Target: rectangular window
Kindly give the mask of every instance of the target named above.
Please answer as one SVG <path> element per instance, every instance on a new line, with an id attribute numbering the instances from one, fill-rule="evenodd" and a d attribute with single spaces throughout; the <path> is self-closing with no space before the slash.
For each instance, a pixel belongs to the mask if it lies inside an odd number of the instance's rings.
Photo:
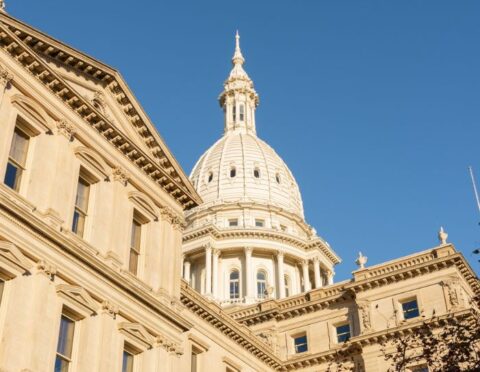
<path id="1" fill-rule="evenodd" d="M 350 328 L 349 324 L 345 324 L 337 326 L 336 327 L 337 341 L 338 343 L 342 343 L 348 341 L 350 338 L 351 337 Z"/>
<path id="2" fill-rule="evenodd" d="M 15 128 L 10 149 L 6 172 L 5 176 L 4 183 L 15 191 L 19 191 L 20 187 L 21 180 L 25 170 L 25 166 L 29 142 L 29 137 L 23 132 L 19 129 Z"/>
<path id="3" fill-rule="evenodd" d="M 414 368 L 410 370 L 413 372 L 429 372 L 429 370 L 427 366 L 420 366 L 416 367 L 414 367 Z"/>
<path id="4" fill-rule="evenodd" d="M 229 222 L 229 227 L 237 227 L 238 225 L 238 219 L 230 219 Z"/>
<path id="5" fill-rule="evenodd" d="M 284 225 L 280 225 L 280 229 L 282 232 L 286 232 L 287 231 L 287 227 Z"/>
<path id="6" fill-rule="evenodd" d="M 59 335 L 58 340 L 56 356 L 54 372 L 68 372 L 71 362 L 72 353 L 75 322 L 69 318 L 62 314 L 61 318 Z"/>
<path id="7" fill-rule="evenodd" d="M 3 295 L 5 283 L 3 280 L 0 280 L 0 305 L 1 307 L 1 303 Z"/>
<path id="8" fill-rule="evenodd" d="M 138 271 L 138 265 L 140 253 L 141 245 L 141 234 L 142 226 L 140 222 L 135 215 L 132 222 L 131 239 L 129 258 L 129 270 L 132 274 L 136 275 Z"/>
<path id="9" fill-rule="evenodd" d="M 134 354 L 129 351 L 125 349 L 124 348 L 123 355 L 122 368 L 122 372 L 133 372 L 134 370 Z"/>
<path id="10" fill-rule="evenodd" d="M 417 317 L 421 314 L 419 314 L 418 304 L 416 299 L 412 299 L 414 300 L 409 300 L 401 303 L 402 307 L 403 315 L 404 319 L 409 319 Z"/>
<path id="11" fill-rule="evenodd" d="M 302 353 L 308 351 L 308 345 L 307 338 L 306 334 L 302 334 L 304 335 L 301 335 L 294 337 L 294 343 L 295 353 Z"/>
<path id="12" fill-rule="evenodd" d="M 258 227 L 264 227 L 265 221 L 261 219 L 256 219 L 255 222 L 255 226 Z"/>
<path id="13" fill-rule="evenodd" d="M 75 202 L 75 206 L 72 225 L 72 231 L 83 238 L 84 232 L 86 219 L 87 215 L 89 198 L 90 190 L 90 186 L 88 182 L 80 175 L 77 185 L 77 189 Z"/>

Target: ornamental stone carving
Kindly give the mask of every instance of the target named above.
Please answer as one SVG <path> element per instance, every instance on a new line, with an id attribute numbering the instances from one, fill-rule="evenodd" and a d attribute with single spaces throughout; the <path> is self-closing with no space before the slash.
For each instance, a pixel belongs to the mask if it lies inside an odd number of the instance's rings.
<path id="1" fill-rule="evenodd" d="M 372 327 L 371 323 L 370 306 L 369 302 L 358 302 L 357 304 L 359 312 L 359 316 L 362 327 L 362 333 L 366 333 L 370 331 L 371 331 Z"/>
<path id="2" fill-rule="evenodd" d="M 14 77 L 5 67 L 1 66 L 0 67 L 0 86 L 4 89 L 13 81 Z M 0 2 L 0 9 L 3 9 L 4 7 L 4 3 L 2 2 L 4 1 Z M 1 4 L 3 4 L 3 8 L 2 6 Z"/>
<path id="3" fill-rule="evenodd" d="M 112 177 L 114 181 L 118 181 L 119 182 L 123 185 L 126 186 L 130 177 L 129 173 L 123 168 L 121 167 L 114 167 L 112 171 Z"/>
<path id="4" fill-rule="evenodd" d="M 100 309 L 100 313 L 106 314 L 110 316 L 114 319 L 115 319 L 119 311 L 119 306 L 113 303 L 108 300 L 104 300 L 101 304 Z"/>
<path id="5" fill-rule="evenodd" d="M 56 266 L 53 265 L 44 260 L 41 260 L 36 264 L 35 269 L 36 267 L 36 272 L 42 274 L 46 275 L 51 281 L 53 281 L 56 274 L 57 270 Z"/>
<path id="6" fill-rule="evenodd" d="M 463 294 L 462 289 L 460 285 L 460 280 L 457 278 L 450 278 L 452 279 L 442 282 L 443 287 L 446 289 L 446 293 L 448 300 L 449 307 L 453 310 L 463 307 Z"/>
<path id="7" fill-rule="evenodd" d="M 76 132 L 75 128 L 71 123 L 64 119 L 62 119 L 56 122 L 56 133 L 64 136 L 70 141 L 72 140 Z"/>
<path id="8" fill-rule="evenodd" d="M 360 251 L 359 254 L 355 262 L 359 268 L 359 270 L 361 270 L 365 269 L 365 264 L 367 263 L 368 259 L 368 257 L 364 256 Z"/>
<path id="9" fill-rule="evenodd" d="M 275 352 L 276 352 L 275 332 L 272 330 L 268 330 L 258 334 L 258 336 L 262 342 L 263 342 L 267 345 Z"/>
<path id="10" fill-rule="evenodd" d="M 447 241 L 448 235 L 444 230 L 442 226 L 438 234 L 438 238 L 441 245 L 443 245 L 447 244 Z"/>

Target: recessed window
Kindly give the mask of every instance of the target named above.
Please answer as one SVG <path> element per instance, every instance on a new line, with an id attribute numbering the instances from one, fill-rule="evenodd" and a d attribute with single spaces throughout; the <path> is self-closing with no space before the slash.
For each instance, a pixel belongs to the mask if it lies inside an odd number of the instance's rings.
<path id="1" fill-rule="evenodd" d="M 200 368 L 200 359 L 202 352 L 201 350 L 193 346 L 192 345 L 191 360 L 191 372 L 199 372 L 200 369 L 204 370 L 202 369 L 204 368 Z"/>
<path id="2" fill-rule="evenodd" d="M 351 336 L 350 330 L 350 326 L 347 322 L 347 324 L 344 324 L 336 326 L 337 341 L 338 343 L 342 343 L 347 341 L 349 340 Z"/>
<path id="3" fill-rule="evenodd" d="M 429 370 L 427 366 L 418 366 L 413 368 L 410 370 L 413 372 L 429 372 Z"/>
<path id="4" fill-rule="evenodd" d="M 264 227 L 265 225 L 265 221 L 262 219 L 255 219 L 255 227 Z"/>
<path id="5" fill-rule="evenodd" d="M 238 225 L 238 219 L 230 219 L 229 222 L 229 227 L 237 227 Z"/>
<path id="6" fill-rule="evenodd" d="M 133 372 L 134 370 L 134 354 L 132 353 L 128 350 L 124 349 L 123 352 L 122 368 L 122 372 Z"/>
<path id="7" fill-rule="evenodd" d="M 208 183 L 212 182 L 213 178 L 213 173 L 211 172 L 208 173 L 207 181 Z"/>
<path id="8" fill-rule="evenodd" d="M 5 184 L 16 191 L 19 191 L 22 177 L 25 171 L 25 166 L 29 142 L 29 137 L 23 132 L 19 129 L 15 128 L 10 149 L 6 172 L 4 180 Z"/>
<path id="9" fill-rule="evenodd" d="M 308 343 L 307 336 L 306 334 L 302 334 L 294 337 L 294 345 L 295 353 L 302 353 L 308 351 Z"/>
<path id="10" fill-rule="evenodd" d="M 279 173 L 276 173 L 275 178 L 277 183 L 280 184 L 281 182 L 281 177 Z"/>
<path id="11" fill-rule="evenodd" d="M 286 297 L 289 297 L 290 295 L 290 280 L 287 274 L 286 276 L 285 274 L 284 278 L 285 294 Z"/>
<path id="12" fill-rule="evenodd" d="M 58 339 L 54 371 L 68 371 L 72 361 L 72 352 L 75 326 L 75 322 L 71 319 L 64 315 L 61 316 L 59 335 Z"/>
<path id="13" fill-rule="evenodd" d="M 267 287 L 266 273 L 263 271 L 258 271 L 257 274 L 257 298 L 262 299 L 266 298 L 267 289 L 266 285 Z"/>
<path id="14" fill-rule="evenodd" d="M 287 230 L 287 226 L 283 225 L 280 225 L 280 229 L 282 232 L 286 232 Z"/>
<path id="15" fill-rule="evenodd" d="M 1 302 L 2 300 L 3 294 L 5 283 L 3 280 L 0 280 L 0 304 L 1 306 Z"/>
<path id="16" fill-rule="evenodd" d="M 244 105 L 242 104 L 240 104 L 239 108 L 240 112 L 239 113 L 239 117 L 240 121 L 244 121 L 245 114 L 244 111 Z"/>
<path id="17" fill-rule="evenodd" d="M 257 166 L 257 168 L 255 168 L 253 173 L 255 178 L 260 178 L 260 170 Z"/>
<path id="18" fill-rule="evenodd" d="M 417 317 L 420 315 L 418 307 L 418 304 L 416 299 L 412 299 L 401 303 L 402 307 L 403 315 L 404 319 L 409 319 Z"/>
<path id="19" fill-rule="evenodd" d="M 231 167 L 230 170 L 230 177 L 232 178 L 236 177 L 236 169 L 235 167 Z"/>
<path id="20" fill-rule="evenodd" d="M 141 250 L 141 245 L 142 225 L 138 217 L 134 212 L 134 216 L 132 221 L 131 236 L 131 241 L 129 253 L 129 270 L 132 274 L 136 275 L 138 271 L 138 266 L 139 258 Z"/>
<path id="21" fill-rule="evenodd" d="M 77 185 L 77 190 L 76 195 L 74 212 L 72 226 L 72 231 L 83 238 L 84 233 L 86 220 L 87 216 L 89 199 L 90 189 L 90 185 L 82 175 L 80 175 Z"/>
<path id="22" fill-rule="evenodd" d="M 234 123 L 236 120 L 236 106 L 234 103 L 232 110 L 232 116 Z"/>
<path id="23" fill-rule="evenodd" d="M 240 298 L 239 285 L 239 271 L 237 270 L 233 270 L 230 274 L 229 282 L 229 286 L 230 290 L 229 297 L 231 299 L 236 299 Z"/>

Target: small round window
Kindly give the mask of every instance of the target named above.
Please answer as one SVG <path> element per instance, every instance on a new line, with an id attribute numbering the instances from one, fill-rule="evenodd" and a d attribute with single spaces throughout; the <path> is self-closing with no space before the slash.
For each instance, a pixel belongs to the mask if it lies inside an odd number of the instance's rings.
<path id="1" fill-rule="evenodd" d="M 260 170 L 257 166 L 257 168 L 255 168 L 253 173 L 255 178 L 260 178 Z"/>
<path id="2" fill-rule="evenodd" d="M 236 177 L 236 169 L 235 167 L 231 167 L 230 170 L 230 177 L 232 178 Z"/>
<path id="3" fill-rule="evenodd" d="M 280 184 L 281 182 L 281 177 L 279 173 L 276 173 L 275 178 L 277 183 Z"/>
<path id="4" fill-rule="evenodd" d="M 213 173 L 211 172 L 208 173 L 207 182 L 210 183 L 213 179 Z"/>

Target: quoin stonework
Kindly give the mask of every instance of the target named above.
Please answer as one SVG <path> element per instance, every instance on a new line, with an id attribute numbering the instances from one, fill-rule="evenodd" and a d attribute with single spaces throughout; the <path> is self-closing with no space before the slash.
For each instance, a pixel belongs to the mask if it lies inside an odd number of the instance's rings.
<path id="1" fill-rule="evenodd" d="M 384 372 L 388 367 L 380 349 L 380 341 L 417 328 L 424 319 L 469 311 L 470 299 L 479 292 L 478 281 L 464 257 L 448 242 L 445 230 L 440 230 L 438 242 L 415 254 L 370 267 L 366 256 L 358 254 L 358 268 L 347 281 L 335 282 L 334 271 L 340 257 L 306 220 L 299 186 L 284 161 L 256 133 L 255 113 L 260 100 L 246 71 L 237 33 L 231 72 L 218 99 L 224 116 L 224 134 L 203 154 L 188 178 L 118 72 L 114 69 L 7 15 L 0 1 L 0 241 L 0 372 L 152 372 L 325 371 L 337 364 L 351 371 Z M 425 365 L 413 365 L 410 371 L 425 371 Z"/>

